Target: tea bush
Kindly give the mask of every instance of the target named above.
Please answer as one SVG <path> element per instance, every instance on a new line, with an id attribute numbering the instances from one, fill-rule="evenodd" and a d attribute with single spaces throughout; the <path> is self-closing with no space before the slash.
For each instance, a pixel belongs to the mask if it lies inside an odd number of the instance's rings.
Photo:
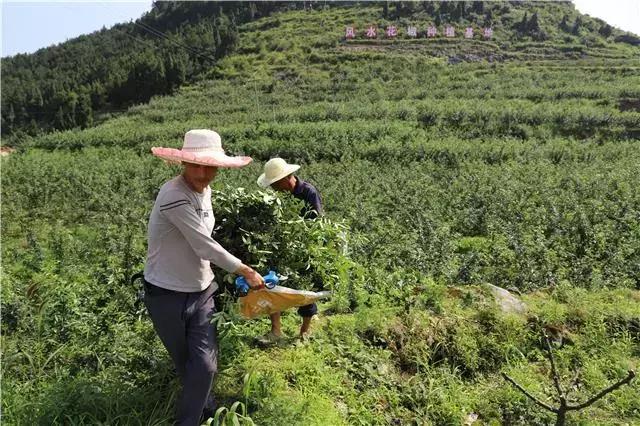
<path id="1" fill-rule="evenodd" d="M 489 4 L 496 20 L 496 41 L 467 43 L 463 40 L 428 40 L 396 42 L 340 42 L 343 25 L 385 22 L 380 4 L 311 10 L 283 12 L 239 27 L 238 50 L 208 70 L 206 79 L 113 116 L 96 118 L 94 127 L 10 140 L 18 150 L 2 160 L 2 327 L 3 421 L 9 424 L 167 424 L 170 420 L 178 386 L 168 355 L 156 337 L 130 276 L 144 267 L 147 218 L 160 185 L 180 171 L 149 155 L 151 146 L 179 147 L 185 130 L 210 127 L 220 132 L 227 153 L 252 155 L 256 162 L 240 170 L 221 170 L 212 186 L 217 239 L 233 253 L 263 272 L 272 267 L 290 278 L 282 284 L 308 289 L 322 284 L 333 292 L 333 300 L 322 304 L 311 341 L 266 349 L 255 346 L 252 339 L 268 330 L 268 320 L 241 321 L 229 292 L 220 292 L 216 320 L 220 336 L 219 374 L 213 389 L 222 406 L 217 422 L 247 421 L 257 424 L 461 424 L 475 413 L 483 424 L 543 425 L 554 420 L 501 378 L 504 371 L 541 396 L 552 387 L 539 332 L 544 329 L 558 332 L 555 351 L 563 381 L 580 373 L 572 394 L 582 400 L 636 368 L 639 362 L 640 186 L 638 141 L 640 80 L 636 47 L 607 41 L 606 47 L 582 46 L 580 38 L 556 28 L 564 4 Z M 299 201 L 257 189 L 256 181 L 264 162 L 276 154 L 301 165 L 299 176 L 315 185 L 322 195 L 327 217 L 311 221 L 299 218 Z M 569 418 L 576 424 L 637 424 L 640 417 L 637 380 Z M 510 39 L 510 25 L 520 21 L 520 11 L 537 7 L 550 40 Z M 502 314 L 482 284 L 491 283 L 520 293 L 529 310 L 523 315 Z M 301 322 L 295 313 L 283 314 L 283 329 L 292 336 Z M 460 58 L 476 54 L 478 62 L 448 63 L 448 56 Z M 216 269 L 217 280 L 228 285 L 234 277 Z"/>

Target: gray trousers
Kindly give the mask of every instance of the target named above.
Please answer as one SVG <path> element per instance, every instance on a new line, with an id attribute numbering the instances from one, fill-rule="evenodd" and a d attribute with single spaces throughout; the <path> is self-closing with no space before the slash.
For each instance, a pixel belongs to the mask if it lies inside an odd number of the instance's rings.
<path id="1" fill-rule="evenodd" d="M 217 369 L 217 336 L 215 326 L 210 323 L 215 309 L 213 296 L 216 286 L 211 284 L 206 290 L 194 293 L 183 293 L 164 289 L 145 282 L 145 304 L 153 322 L 154 328 L 171 357 L 182 383 L 182 392 L 177 404 L 176 424 L 182 426 L 197 426 L 206 403 L 211 404 L 210 391 L 213 379 Z"/>

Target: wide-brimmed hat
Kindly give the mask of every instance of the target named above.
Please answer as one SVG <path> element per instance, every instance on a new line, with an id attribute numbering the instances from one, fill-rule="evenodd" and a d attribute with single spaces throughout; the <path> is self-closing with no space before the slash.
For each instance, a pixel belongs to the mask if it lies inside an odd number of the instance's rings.
<path id="1" fill-rule="evenodd" d="M 257 183 L 261 186 L 266 188 L 273 183 L 297 171 L 300 167 L 299 165 L 289 164 L 282 158 L 272 158 L 264 165 L 264 173 L 258 178 Z"/>
<path id="2" fill-rule="evenodd" d="M 182 149 L 178 149 L 161 147 L 153 147 L 151 150 L 154 155 L 167 161 L 178 164 L 184 162 L 208 166 L 212 166 L 228 168 L 237 168 L 242 167 L 248 164 L 252 161 L 252 157 L 242 156 L 227 156 L 222 147 L 220 135 L 215 131 L 207 129 L 197 129 L 188 131 L 185 135 Z"/>

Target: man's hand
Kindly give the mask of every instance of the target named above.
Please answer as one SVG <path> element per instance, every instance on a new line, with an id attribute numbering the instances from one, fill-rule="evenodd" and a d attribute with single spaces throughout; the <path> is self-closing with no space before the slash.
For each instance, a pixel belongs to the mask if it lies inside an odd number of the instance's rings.
<path id="1" fill-rule="evenodd" d="M 251 288 L 255 290 L 265 287 L 265 283 L 263 278 L 260 274 L 250 267 L 244 264 L 242 264 L 235 272 L 235 273 L 243 276 Z"/>

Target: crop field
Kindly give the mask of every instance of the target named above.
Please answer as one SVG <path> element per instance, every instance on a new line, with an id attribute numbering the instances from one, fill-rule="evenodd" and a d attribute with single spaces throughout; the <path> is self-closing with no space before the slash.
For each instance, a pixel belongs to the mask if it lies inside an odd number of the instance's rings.
<path id="1" fill-rule="evenodd" d="M 540 333 L 554 331 L 554 353 L 560 375 L 574 401 L 584 401 L 640 365 L 640 49 L 554 40 L 503 43 L 499 29 L 494 41 L 426 40 L 379 43 L 341 40 L 346 23 L 362 26 L 380 11 L 378 7 L 283 12 L 240 26 L 238 47 L 196 82 L 118 115 L 101 117 L 94 126 L 27 137 L 2 161 L 2 413 L 5 424 L 167 424 L 179 386 L 170 361 L 129 278 L 143 267 L 146 254 L 146 225 L 158 187 L 180 171 L 149 154 L 152 146 L 180 147 L 183 134 L 191 128 L 211 128 L 220 132 L 226 152 L 253 156 L 254 163 L 240 170 L 222 170 L 212 185 L 219 239 L 261 269 L 273 264 L 302 280 L 309 264 L 335 295 L 321 307 L 311 340 L 266 349 L 254 345 L 253 338 L 268 331 L 268 320 L 240 320 L 229 293 L 219 295 L 220 364 L 213 392 L 226 407 L 240 401 L 225 417 L 262 425 L 416 424 L 459 425 L 476 415 L 478 424 L 546 425 L 556 419 L 503 380 L 504 372 L 553 406 L 554 387 Z M 264 163 L 275 155 L 302 166 L 299 175 L 319 188 L 327 217 L 310 224 L 295 220 L 296 201 L 261 191 L 255 183 Z M 640 425 L 640 388 L 637 378 L 584 410 L 567 415 L 569 425 Z M 485 287 L 489 283 L 513 291 L 527 306 L 526 314 L 503 313 Z M 293 311 L 283 316 L 285 333 L 294 336 L 300 319 Z M 474 53 L 481 59 L 452 62 L 448 57 Z M 242 242 L 229 229 L 247 229 Z M 219 282 L 229 282 L 223 271 L 216 270 Z"/>

